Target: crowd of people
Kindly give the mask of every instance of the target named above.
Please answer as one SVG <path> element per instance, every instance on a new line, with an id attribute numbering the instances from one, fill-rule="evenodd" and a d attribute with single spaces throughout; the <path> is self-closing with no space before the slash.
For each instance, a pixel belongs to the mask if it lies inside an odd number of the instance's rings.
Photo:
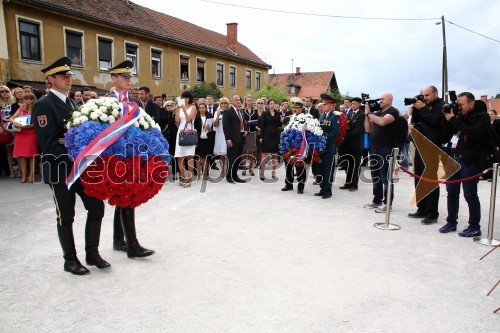
<path id="1" fill-rule="evenodd" d="M 486 104 L 468 92 L 459 93 L 456 102 L 447 105 L 439 96 L 438 91 L 434 86 L 425 87 L 420 95 L 403 115 L 410 129 L 405 143 L 395 145 L 401 114 L 393 105 L 393 96 L 389 93 L 383 93 L 377 101 L 377 111 L 372 111 L 369 104 L 359 97 L 347 98 L 341 104 L 331 96 L 321 94 L 322 102 L 317 104 L 312 97 L 277 100 L 265 97 L 240 96 L 222 97 L 216 102 L 211 94 L 196 100 L 190 91 L 184 91 L 178 99 L 167 98 L 165 94 L 153 95 L 148 87 L 130 88 L 130 80 L 122 82 L 128 76 L 122 70 L 112 75 L 116 91 L 127 90 L 127 101 L 137 103 L 158 123 L 165 138 L 169 143 L 173 178 L 182 188 L 189 188 L 195 180 L 213 180 L 209 172 L 212 168 L 230 184 L 247 182 L 248 178 L 239 176 L 257 176 L 262 182 L 268 178 L 277 179 L 276 169 L 284 162 L 279 155 L 280 136 L 293 115 L 308 114 L 317 119 L 327 138 L 326 147 L 318 163 L 313 163 L 311 167 L 299 163 L 287 164 L 284 191 L 291 191 L 296 177 L 298 194 L 303 194 L 309 169 L 312 173 L 312 185 L 320 185 L 316 195 L 328 200 L 332 195 L 331 181 L 336 168 L 346 171 L 346 183 L 339 188 L 351 192 L 358 191 L 361 166 L 368 164 L 371 171 L 373 199 L 363 207 L 385 214 L 394 196 L 389 197 L 388 157 L 393 155 L 393 148 L 400 148 L 399 164 L 408 169 L 410 160 L 416 176 L 422 176 L 426 167 L 432 178 L 437 179 L 441 159 L 424 160 L 422 151 L 411 149 L 412 131 L 417 131 L 434 145 L 443 149 L 461 168 L 449 179 L 462 179 L 476 175 L 499 160 L 500 140 L 500 121 L 495 110 L 487 110 Z M 33 183 L 40 164 L 36 157 L 41 153 L 31 113 L 38 99 L 30 86 L 11 89 L 3 84 L 0 88 L 0 107 L 2 123 L 0 127 L 2 171 L 11 178 L 19 177 L 21 183 Z M 481 236 L 481 217 L 476 178 L 460 183 L 447 184 L 447 223 L 438 230 L 442 233 L 457 231 L 460 190 L 462 186 L 469 209 L 468 225 L 459 235 L 463 237 Z M 115 216 L 115 250 L 127 251 L 132 258 L 150 255 L 155 252 L 141 247 L 135 237 L 134 210 L 128 207 L 118 207 Z M 421 224 L 434 224 L 438 221 L 439 185 L 418 199 L 416 212 L 408 213 L 409 217 L 421 219 Z M 84 88 L 73 93 L 74 109 L 99 96 L 89 88 Z M 334 140 L 340 133 L 340 117 L 335 111 L 336 105 L 348 120 L 348 128 L 341 144 L 337 146 Z M 102 269 L 109 266 L 95 250 L 88 261 Z M 196 142 L 190 145 L 181 144 L 185 133 L 194 130 L 197 136 Z M 84 270 L 77 265 L 68 269 L 78 275 Z M 422 188 L 421 180 L 415 177 L 415 189 Z M 55 81 L 47 80 L 48 92 Z M 57 73 L 47 74 L 47 78 L 59 77 Z M 46 127 L 42 123 L 39 117 L 39 127 Z"/>

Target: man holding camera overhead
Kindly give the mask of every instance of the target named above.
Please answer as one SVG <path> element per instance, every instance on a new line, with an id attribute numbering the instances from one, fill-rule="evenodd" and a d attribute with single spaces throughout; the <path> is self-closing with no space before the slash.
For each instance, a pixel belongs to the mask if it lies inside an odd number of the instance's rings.
<path id="1" fill-rule="evenodd" d="M 423 89 L 422 94 L 412 99 L 405 99 L 405 105 L 409 102 L 413 102 L 411 108 L 413 129 L 419 132 L 425 137 L 438 147 L 441 147 L 441 125 L 443 118 L 443 109 L 444 101 L 439 97 L 437 88 L 433 86 L 429 86 Z M 417 202 L 417 211 L 414 213 L 409 213 L 408 216 L 414 218 L 423 218 L 421 223 L 426 225 L 436 223 L 439 215 L 438 209 L 439 197 L 439 185 L 433 191 Z M 437 174 L 439 163 L 439 158 L 426 159 L 425 165 L 419 149 L 425 149 L 425 146 L 416 148 L 414 162 L 414 171 L 416 175 L 422 176 L 425 168 L 430 169 L 429 174 L 431 174 L 433 179 L 438 179 Z M 415 178 L 415 188 L 419 183 L 419 179 Z"/>
<path id="2" fill-rule="evenodd" d="M 449 155 L 462 167 L 449 180 L 463 179 L 477 174 L 484 168 L 488 168 L 487 161 L 489 139 L 488 132 L 490 123 L 484 102 L 475 100 L 474 94 L 468 92 L 462 92 L 457 97 L 456 103 L 452 97 L 452 104 L 443 106 L 444 118 L 442 128 L 443 142 L 448 142 Z M 481 235 L 480 225 L 481 211 L 477 190 L 478 178 L 461 183 L 469 209 L 468 227 L 458 234 L 462 237 L 473 237 Z M 446 185 L 448 194 L 447 199 L 448 215 L 446 219 L 447 223 L 438 230 L 442 233 L 447 233 L 457 230 L 460 192 L 460 183 Z"/>

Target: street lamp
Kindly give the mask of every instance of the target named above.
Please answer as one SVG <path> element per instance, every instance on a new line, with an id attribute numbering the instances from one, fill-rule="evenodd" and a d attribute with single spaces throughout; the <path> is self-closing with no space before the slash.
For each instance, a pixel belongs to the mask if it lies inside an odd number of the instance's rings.
<path id="1" fill-rule="evenodd" d="M 442 71 L 442 97 L 447 103 L 448 101 L 448 95 L 445 94 L 448 90 L 448 80 L 447 59 L 446 41 L 445 28 L 445 23 L 444 16 L 441 16 L 441 22 L 437 22 L 434 24 L 439 25 L 443 26 L 442 27 L 443 48 Z"/>

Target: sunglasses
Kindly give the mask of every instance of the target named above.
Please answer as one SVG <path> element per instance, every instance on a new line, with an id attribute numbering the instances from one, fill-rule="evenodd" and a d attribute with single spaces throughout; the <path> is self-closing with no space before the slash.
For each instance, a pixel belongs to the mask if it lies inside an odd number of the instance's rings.
<path id="1" fill-rule="evenodd" d="M 173 107 L 173 104 L 168 104 L 165 106 L 169 107 Z"/>
<path id="2" fill-rule="evenodd" d="M 10 91 L 7 90 L 0 90 L 0 93 L 6 93 Z"/>
<path id="3" fill-rule="evenodd" d="M 256 103 L 259 104 L 265 104 L 261 102 L 258 102 L 260 103 Z"/>
<path id="4" fill-rule="evenodd" d="M 220 102 L 220 104 L 230 104 L 227 102 Z"/>

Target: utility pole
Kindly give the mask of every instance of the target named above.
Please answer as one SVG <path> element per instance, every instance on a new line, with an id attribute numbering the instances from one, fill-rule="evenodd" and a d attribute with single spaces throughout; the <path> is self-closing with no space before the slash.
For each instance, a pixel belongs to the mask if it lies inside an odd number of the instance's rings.
<path id="1" fill-rule="evenodd" d="M 446 40 L 445 27 L 445 23 L 444 16 L 442 16 L 441 19 L 442 30 L 443 46 L 443 50 L 442 71 L 442 97 L 447 103 L 448 101 L 448 95 L 445 94 L 448 90 L 448 80 L 447 59 L 447 55 Z"/>

